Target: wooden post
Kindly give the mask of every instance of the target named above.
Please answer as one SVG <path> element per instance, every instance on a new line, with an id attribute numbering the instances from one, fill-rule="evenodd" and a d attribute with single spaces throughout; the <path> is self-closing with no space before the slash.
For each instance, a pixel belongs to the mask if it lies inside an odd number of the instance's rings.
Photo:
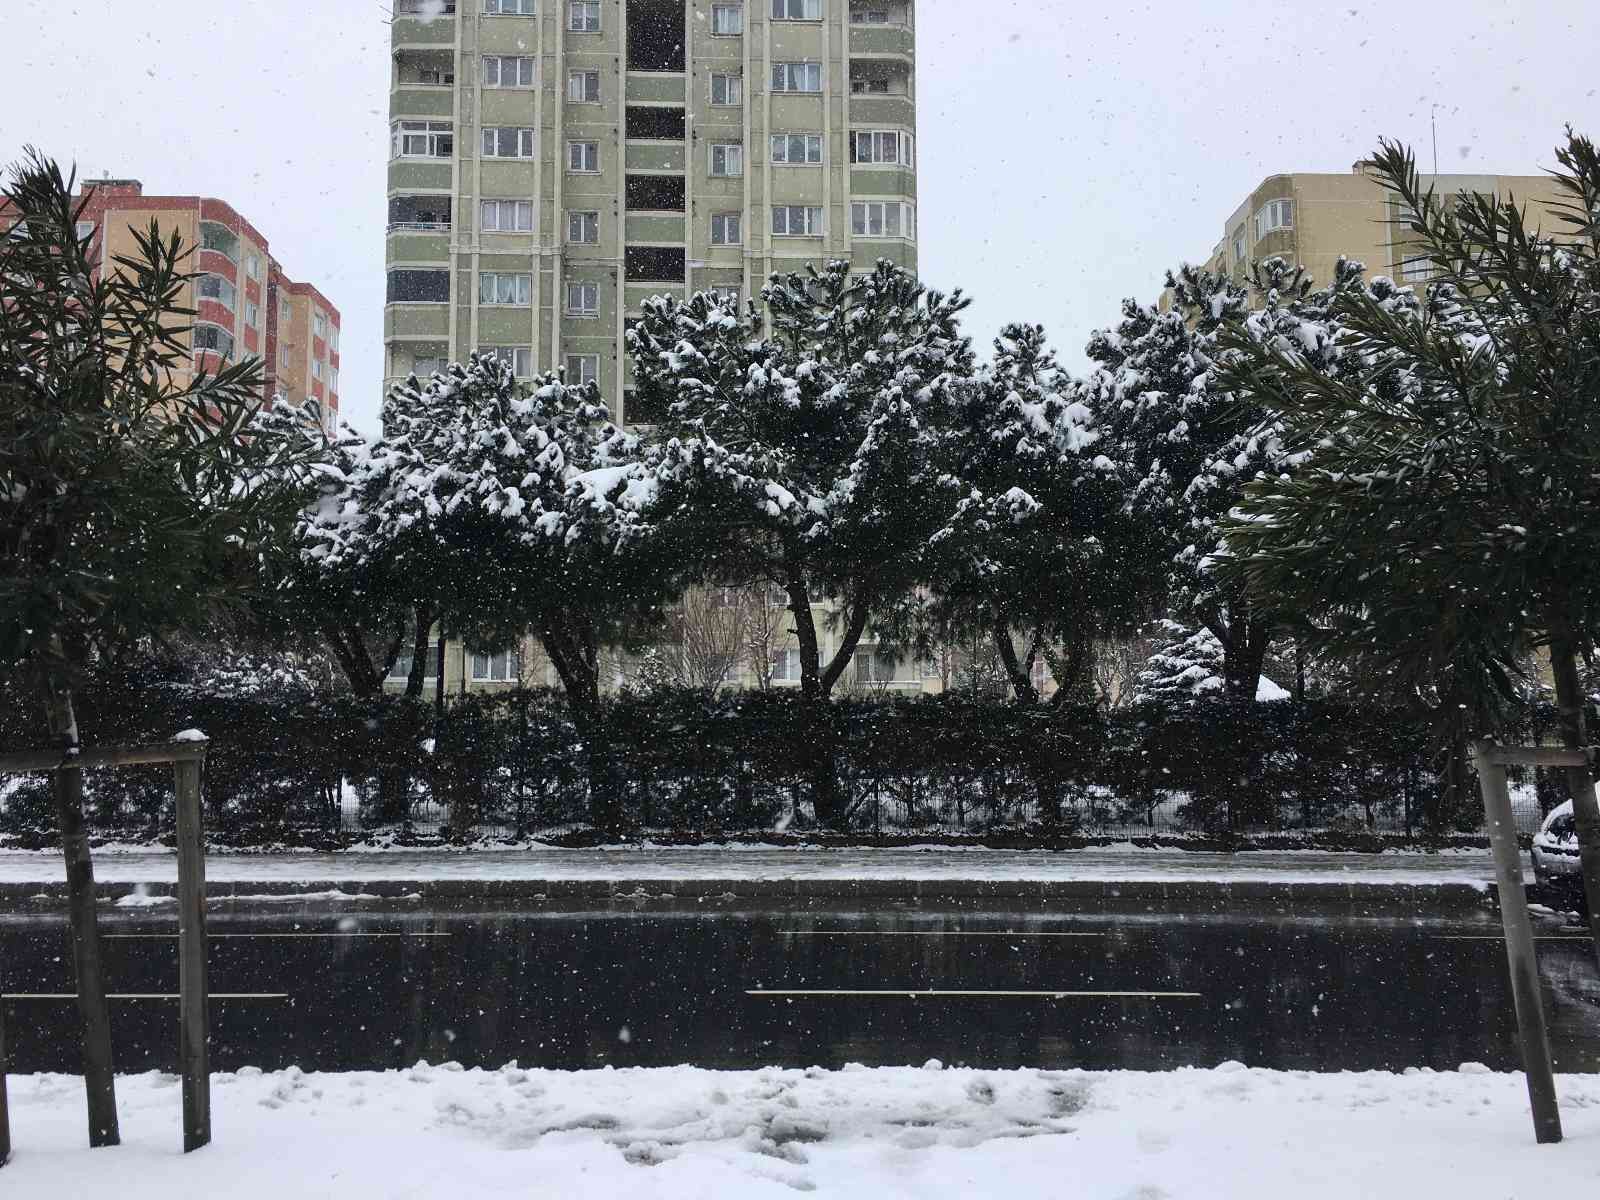
<path id="1" fill-rule="evenodd" d="M 201 759 L 192 759 L 175 764 L 176 789 L 179 910 L 180 1071 L 182 1076 L 183 1146 L 185 1154 L 201 1148 L 211 1140 L 209 1072 L 204 857 L 201 800 Z"/>
<path id="2" fill-rule="evenodd" d="M 1486 823 L 1492 848 L 1522 1057 L 1537 1143 L 1559 1143 L 1563 1137 L 1544 1015 L 1533 933 L 1527 902 L 1520 853 L 1506 777 L 1506 758 L 1499 747 L 1490 742 L 1478 742 L 1473 751 L 1484 803 Z"/>

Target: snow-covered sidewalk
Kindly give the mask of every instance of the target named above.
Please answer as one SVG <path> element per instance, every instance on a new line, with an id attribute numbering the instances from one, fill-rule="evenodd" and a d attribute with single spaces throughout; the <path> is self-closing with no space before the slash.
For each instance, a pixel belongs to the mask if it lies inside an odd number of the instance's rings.
<path id="1" fill-rule="evenodd" d="M 539 847 L 502 851 L 387 850 L 374 852 L 209 855 L 207 879 L 216 883 L 431 882 L 450 881 L 668 883 L 679 881 L 970 881 L 1179 883 L 1187 882 L 1485 886 L 1494 875 L 1487 851 L 1365 854 L 1310 851 L 1194 852 L 1115 847 L 1055 852 L 947 848 L 800 849 L 739 847 L 570 849 Z M 96 879 L 108 883 L 174 883 L 177 858 L 169 851 L 101 849 L 95 857 Z M 0 852 L 0 883 L 57 883 L 64 872 L 57 852 Z"/>
<path id="2" fill-rule="evenodd" d="M 1559 1081 L 1568 1141 L 1555 1147 L 1534 1145 L 1522 1076 L 1484 1071 L 1318 1074 L 1223 1067 L 1165 1073 L 1001 1071 L 905 1068 L 715 1072 L 685 1067 L 577 1072 L 464 1070 L 448 1065 L 382 1073 L 323 1074 L 238 1072 L 213 1079 L 215 1143 L 192 1156 L 179 1154 L 180 1094 L 175 1077 L 145 1073 L 118 1081 L 124 1143 L 120 1149 L 86 1150 L 81 1079 L 53 1074 L 12 1079 L 15 1160 L 0 1171 L 0 1193 L 17 1196 L 115 1196 L 122 1200 L 167 1200 L 183 1194 L 249 1200 L 480 1198 L 762 1198 L 810 1194 L 875 1199 L 1090 1197 L 1100 1200 L 1308 1200 L 1435 1196 L 1464 1200 L 1580 1196 L 1600 1183 L 1600 1076 L 1563 1076 Z"/>

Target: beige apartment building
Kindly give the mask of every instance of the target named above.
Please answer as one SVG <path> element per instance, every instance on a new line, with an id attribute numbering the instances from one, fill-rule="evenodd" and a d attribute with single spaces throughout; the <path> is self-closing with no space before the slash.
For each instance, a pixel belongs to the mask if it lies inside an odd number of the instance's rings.
<path id="1" fill-rule="evenodd" d="M 1329 282 L 1340 256 L 1364 262 L 1369 277 L 1383 275 L 1405 285 L 1424 285 L 1433 275 L 1430 260 L 1395 223 L 1399 209 L 1367 164 L 1359 162 L 1350 173 L 1295 173 L 1269 176 L 1246 197 L 1226 220 L 1222 236 L 1205 265 L 1212 271 L 1245 278 L 1252 264 L 1277 255 L 1306 268 L 1319 287 Z M 1553 234 L 1562 228 L 1550 205 L 1557 202 L 1556 188 L 1546 176 L 1443 174 L 1421 176 L 1424 187 L 1432 187 L 1442 196 L 1470 192 L 1512 197 L 1529 209 L 1530 222 Z"/>
<path id="2" fill-rule="evenodd" d="M 392 31 L 391 157 L 388 169 L 386 388 L 412 372 L 425 377 L 442 361 L 492 348 L 512 361 L 519 376 L 564 369 L 569 379 L 594 379 L 619 420 L 649 423 L 630 401 L 624 330 L 647 296 L 715 289 L 742 298 L 754 297 L 769 274 L 842 257 L 865 269 L 880 257 L 916 269 L 915 12 L 910 0 L 398 0 Z"/>
<path id="3" fill-rule="evenodd" d="M 211 374 L 244 357 L 260 357 L 264 373 L 263 398 L 281 395 L 296 403 L 316 400 L 330 429 L 336 424 L 339 408 L 339 312 L 313 285 L 292 281 L 272 255 L 265 235 L 229 204 L 211 197 L 147 195 L 138 180 L 85 180 L 80 193 L 79 235 L 92 237 L 91 252 L 102 271 L 113 267 L 118 257 L 137 257 L 137 238 L 155 222 L 164 238 L 176 232 L 194 252 L 184 265 L 196 278 L 184 286 L 178 303 L 195 311 L 187 375 L 200 368 Z"/>

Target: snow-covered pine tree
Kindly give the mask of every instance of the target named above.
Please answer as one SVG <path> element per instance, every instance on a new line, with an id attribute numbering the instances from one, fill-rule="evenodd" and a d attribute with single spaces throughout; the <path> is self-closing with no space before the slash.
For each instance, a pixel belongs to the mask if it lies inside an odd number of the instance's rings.
<path id="1" fill-rule="evenodd" d="M 1134 702 L 1160 701 L 1183 702 L 1222 692 L 1224 649 L 1213 633 L 1203 628 L 1188 628 L 1168 618 L 1155 623 L 1150 632 L 1153 644 L 1149 657 L 1136 678 L 1134 690 Z"/>
<path id="2" fill-rule="evenodd" d="M 965 490 L 946 524 L 935 534 L 927 584 L 933 628 L 966 630 L 991 639 L 1018 701 L 1037 703 L 1034 663 L 1057 641 L 1089 642 L 1116 617 L 1122 592 L 1112 585 L 1119 559 L 1109 544 L 1120 498 L 1114 464 L 1098 452 L 1099 436 L 1088 408 L 1073 396 L 1072 382 L 1061 370 L 1039 325 L 1007 325 L 995 343 L 994 359 L 958 390 L 957 417 L 946 439 L 947 468 Z"/>

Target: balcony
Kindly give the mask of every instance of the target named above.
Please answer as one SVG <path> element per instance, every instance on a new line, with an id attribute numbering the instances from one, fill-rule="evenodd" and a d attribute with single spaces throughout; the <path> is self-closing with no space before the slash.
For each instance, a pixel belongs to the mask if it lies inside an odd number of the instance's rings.
<path id="1" fill-rule="evenodd" d="M 850 29 L 849 40 L 850 55 L 855 58 L 885 57 L 912 60 L 915 50 L 914 33 L 908 26 L 892 24 L 872 25 L 853 24 Z"/>
<path id="2" fill-rule="evenodd" d="M 457 26 L 454 3 L 447 3 L 443 6 L 445 11 L 438 16 L 412 15 L 397 13 L 392 23 L 391 44 L 396 48 L 415 46 L 452 46 L 456 40 Z"/>

